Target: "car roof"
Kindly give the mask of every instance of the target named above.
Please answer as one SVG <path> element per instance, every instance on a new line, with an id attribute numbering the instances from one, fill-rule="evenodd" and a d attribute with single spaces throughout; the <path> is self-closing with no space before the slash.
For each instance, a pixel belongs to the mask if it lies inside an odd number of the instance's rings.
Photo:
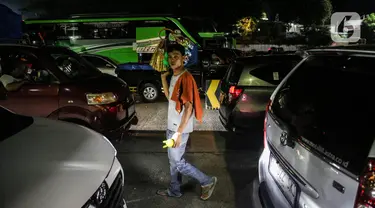
<path id="1" fill-rule="evenodd" d="M 15 47 L 24 48 L 31 49 L 29 48 L 34 49 L 38 49 L 39 47 L 33 45 L 19 44 L 10 44 L 2 43 L 1 42 L 0 47 L 8 47 L 6 48 L 11 47 Z"/>
<path id="2" fill-rule="evenodd" d="M 58 46 L 39 46 L 24 44 L 6 44 L 0 43 L 0 48 L 15 48 L 26 49 L 37 50 L 50 49 L 63 50 L 67 50 L 67 48 L 66 47 Z"/>
<path id="3" fill-rule="evenodd" d="M 375 45 L 349 45 L 347 46 L 339 46 L 327 47 L 315 48 L 306 50 L 307 53 L 310 54 L 329 53 L 336 53 L 357 54 L 374 54 L 375 56 Z"/>
<path id="4" fill-rule="evenodd" d="M 300 55 L 296 54 L 274 54 L 270 55 L 262 55 L 256 56 L 240 57 L 236 58 L 234 62 L 237 63 L 241 63 L 245 65 L 249 65 L 258 64 L 267 63 L 270 61 L 282 61 L 286 59 L 284 58 L 289 58 L 286 60 L 301 60 L 304 58 Z"/>
<path id="5" fill-rule="evenodd" d="M 108 58 L 105 56 L 96 54 L 82 53 L 79 55 L 84 56 L 98 57 L 103 58 Z"/>
<path id="6" fill-rule="evenodd" d="M 34 54 L 38 54 L 40 51 L 39 47 L 31 45 L 21 44 L 5 44 L 1 43 L 0 46 L 0 50 L 5 51 L 14 49 L 18 50 L 27 51 Z"/>

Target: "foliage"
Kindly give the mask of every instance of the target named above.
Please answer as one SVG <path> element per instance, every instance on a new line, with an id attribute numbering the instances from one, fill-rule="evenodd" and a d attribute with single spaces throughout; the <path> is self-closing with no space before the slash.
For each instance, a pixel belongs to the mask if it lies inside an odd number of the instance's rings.
<path id="1" fill-rule="evenodd" d="M 368 24 L 366 23 L 361 25 L 361 38 L 363 38 L 367 41 L 365 42 L 369 44 L 374 44 L 375 42 L 375 33 L 374 29 L 375 30 L 374 26 L 369 26 L 372 24 Z"/>
<path id="2" fill-rule="evenodd" d="M 257 22 L 258 22 L 255 18 L 251 17 L 245 17 L 239 20 L 238 21 L 236 25 L 242 37 L 247 36 L 251 34 L 256 30 Z"/>
<path id="3" fill-rule="evenodd" d="M 375 27 L 375 13 L 370 13 L 372 14 L 368 15 L 364 21 L 364 23 L 368 25 L 370 27 Z"/>
<path id="4" fill-rule="evenodd" d="M 325 23 L 329 20 L 332 13 L 332 5 L 331 0 L 304 0 L 306 1 L 292 0 L 283 1 L 277 0 L 266 0 L 269 8 L 274 16 L 278 14 L 281 21 L 288 22 L 292 22 L 301 24 L 305 26 L 317 25 L 321 25 Z"/>
<path id="5" fill-rule="evenodd" d="M 310 30 L 305 33 L 307 41 L 307 44 L 310 46 L 324 46 L 329 45 L 332 41 L 329 29 L 326 27 L 319 27 L 321 28 L 317 28 Z"/>
<path id="6" fill-rule="evenodd" d="M 262 12 L 261 17 L 260 19 L 264 20 L 268 20 L 268 17 L 266 12 Z"/>

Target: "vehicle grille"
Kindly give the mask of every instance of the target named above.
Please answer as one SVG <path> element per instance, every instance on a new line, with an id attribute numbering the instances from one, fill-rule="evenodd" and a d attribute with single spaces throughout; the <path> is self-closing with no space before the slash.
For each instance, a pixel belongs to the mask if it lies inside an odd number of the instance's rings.
<path id="1" fill-rule="evenodd" d="M 103 202 L 100 207 L 101 208 L 115 208 L 119 207 L 119 204 L 123 203 L 123 189 L 124 191 L 123 182 L 123 177 L 121 171 L 117 176 L 109 190 L 107 197 Z"/>

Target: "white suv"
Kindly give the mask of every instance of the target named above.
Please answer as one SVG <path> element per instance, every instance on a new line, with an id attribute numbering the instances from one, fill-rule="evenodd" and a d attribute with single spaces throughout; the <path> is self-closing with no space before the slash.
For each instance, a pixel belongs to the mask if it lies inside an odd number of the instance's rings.
<path id="1" fill-rule="evenodd" d="M 0 107 L 0 203 L 2 208 L 74 208 L 84 208 L 99 207 L 112 208 L 127 207 L 123 198 L 124 182 L 124 175 L 121 165 L 116 157 L 116 150 L 104 136 L 89 129 L 78 125 L 41 118 L 36 118 L 18 115 Z"/>
<path id="2" fill-rule="evenodd" d="M 259 186 L 256 190 L 255 199 L 259 199 L 263 207 L 288 208 L 370 208 L 375 207 L 375 106 L 372 99 L 375 88 L 375 52 L 369 47 L 351 47 L 309 50 L 310 55 L 295 67 L 291 72 L 280 84 L 274 92 L 267 108 L 264 124 L 264 150 L 259 161 Z"/>

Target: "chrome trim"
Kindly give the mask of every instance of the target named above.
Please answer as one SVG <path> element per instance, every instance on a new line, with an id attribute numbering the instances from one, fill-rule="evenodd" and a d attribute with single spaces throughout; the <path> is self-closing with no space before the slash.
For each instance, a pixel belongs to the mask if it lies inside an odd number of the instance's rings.
<path id="1" fill-rule="evenodd" d="M 333 162 L 325 156 L 317 151 L 311 148 L 306 144 L 302 143 L 304 142 L 300 140 L 295 141 L 304 148 L 310 152 L 315 156 L 319 158 L 326 163 L 332 166 L 332 168 L 341 172 L 348 176 L 354 180 L 359 181 L 359 176 L 352 173 L 344 168 L 338 164 Z"/>
<path id="2" fill-rule="evenodd" d="M 268 146 L 270 148 L 271 152 L 271 156 L 273 156 L 280 164 L 283 168 L 283 170 L 287 172 L 290 177 L 297 182 L 303 192 L 316 199 L 319 198 L 319 192 L 303 177 L 284 159 L 273 145 L 273 144 L 268 142 L 268 138 L 267 140 Z"/>
<path id="3" fill-rule="evenodd" d="M 365 50 L 348 49 L 309 49 L 311 50 L 307 50 L 307 52 L 343 52 L 358 53 L 362 53 L 375 54 L 375 51 Z"/>

